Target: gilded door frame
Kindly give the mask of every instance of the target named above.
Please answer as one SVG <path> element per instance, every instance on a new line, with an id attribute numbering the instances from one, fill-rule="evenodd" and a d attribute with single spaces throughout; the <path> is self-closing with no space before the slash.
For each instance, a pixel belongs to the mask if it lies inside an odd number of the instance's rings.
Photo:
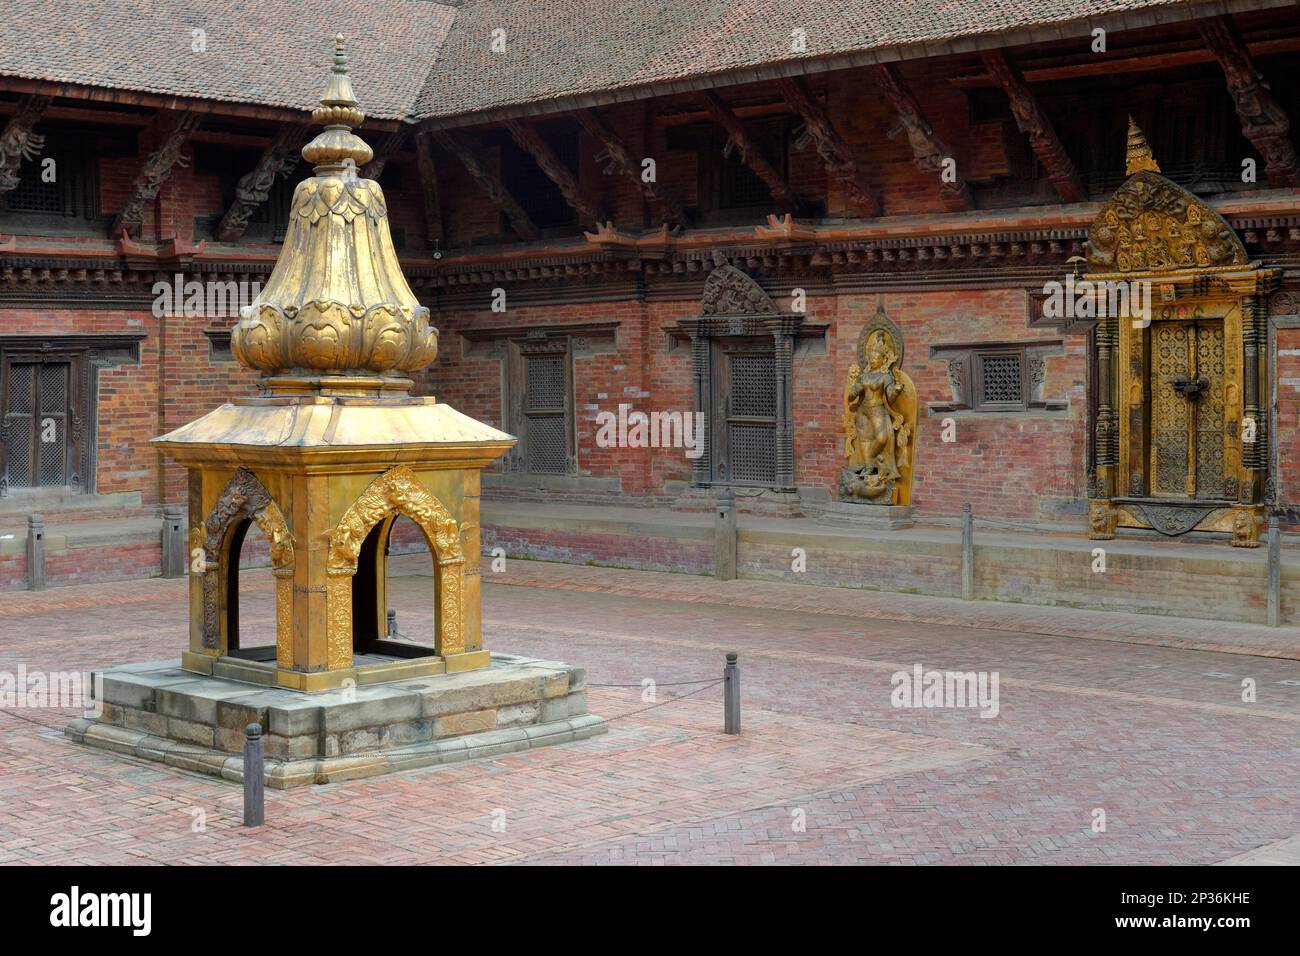
<path id="1" fill-rule="evenodd" d="M 1086 280 L 1097 320 L 1093 357 L 1098 371 L 1091 474 L 1088 478 L 1088 537 L 1102 540 L 1113 538 L 1118 527 L 1150 529 L 1169 536 L 1195 531 L 1231 532 L 1234 546 L 1257 547 L 1264 514 L 1264 489 L 1270 465 L 1268 327 L 1263 301 L 1276 285 L 1280 272 L 1250 261 L 1242 241 L 1221 216 L 1194 195 L 1162 176 L 1140 129 L 1129 120 L 1126 180 L 1092 223 L 1085 246 Z M 1199 309 L 1222 315 L 1224 340 L 1224 498 L 1151 498 L 1147 457 L 1152 399 L 1147 377 L 1149 363 L 1148 324 L 1189 319 Z M 1101 302 L 1115 303 L 1118 284 L 1125 284 L 1129 303 L 1134 292 L 1145 291 L 1146 315 L 1136 320 L 1132 310 L 1100 310 Z"/>

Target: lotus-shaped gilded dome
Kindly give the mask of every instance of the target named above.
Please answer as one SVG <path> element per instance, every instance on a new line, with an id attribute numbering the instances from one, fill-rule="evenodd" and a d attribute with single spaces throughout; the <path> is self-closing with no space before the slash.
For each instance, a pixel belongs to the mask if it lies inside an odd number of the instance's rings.
<path id="1" fill-rule="evenodd" d="M 239 362 L 268 376 L 300 380 L 304 390 L 319 390 L 322 378 L 341 376 L 381 377 L 387 387 L 403 382 L 399 375 L 425 368 L 437 355 L 438 332 L 429 325 L 429 310 L 419 304 L 403 275 L 391 239 L 383 193 L 377 182 L 359 177 L 356 167 L 372 158 L 372 149 L 351 130 L 365 118 L 353 98 L 341 34 L 337 42 L 329 87 L 313 117 L 327 127 L 301 151 L 315 166 L 315 175 L 297 185 L 292 201 L 284 244 L 268 282 L 255 302 L 241 310 L 241 317 L 232 333 L 232 351 Z"/>

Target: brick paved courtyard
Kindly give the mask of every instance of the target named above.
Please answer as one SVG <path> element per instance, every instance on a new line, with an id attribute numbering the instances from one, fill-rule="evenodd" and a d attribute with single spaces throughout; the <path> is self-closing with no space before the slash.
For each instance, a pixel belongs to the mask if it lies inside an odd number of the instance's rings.
<path id="1" fill-rule="evenodd" d="M 361 781 L 267 794 L 267 827 L 249 832 L 239 825 L 240 789 L 235 785 L 73 745 L 60 732 L 75 711 L 17 710 L 0 714 L 0 862 L 62 863 L 573 863 L 1140 863 L 1296 862 L 1300 835 L 1300 666 L 1296 632 L 938 599 L 512 561 L 503 574 L 484 573 L 485 635 L 493 650 L 574 661 L 589 670 L 591 711 L 611 719 L 609 733 L 582 743 Z M 0 603 L 0 670 L 73 669 L 179 656 L 185 627 L 185 581 L 146 580 L 5 595 Z M 928 669 L 999 672 L 1000 713 L 989 720 L 974 709 L 894 709 L 890 676 L 916 664 Z M 427 555 L 402 558 L 391 588 L 401 630 L 413 636 L 429 626 Z M 742 655 L 744 735 L 721 735 L 720 687 L 672 682 L 719 677 L 725 650 Z M 270 622 L 270 574 L 244 575 L 242 620 L 247 634 Z M 1256 681 L 1258 702 L 1242 703 L 1241 680 Z M 658 682 L 656 707 L 641 699 L 646 677 Z M 1095 808 L 1106 810 L 1106 832 L 1092 832 Z"/>

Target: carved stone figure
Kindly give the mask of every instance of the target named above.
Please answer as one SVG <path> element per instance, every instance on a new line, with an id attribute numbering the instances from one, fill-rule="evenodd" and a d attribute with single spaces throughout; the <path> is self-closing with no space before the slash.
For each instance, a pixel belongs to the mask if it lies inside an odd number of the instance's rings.
<path id="1" fill-rule="evenodd" d="M 909 505 L 914 462 L 918 396 L 911 378 L 901 369 L 903 346 L 901 333 L 881 308 L 862 330 L 858 338 L 856 361 L 849 367 L 844 397 L 845 463 L 840 475 L 840 495 L 843 500 L 883 505 Z"/>

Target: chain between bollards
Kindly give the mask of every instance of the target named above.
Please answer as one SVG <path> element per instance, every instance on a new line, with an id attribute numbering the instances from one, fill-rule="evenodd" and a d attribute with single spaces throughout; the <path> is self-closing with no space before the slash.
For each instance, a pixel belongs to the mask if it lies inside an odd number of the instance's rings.
<path id="1" fill-rule="evenodd" d="M 265 817 L 264 761 L 264 743 L 261 725 L 254 723 L 245 727 L 246 739 L 244 749 L 243 780 L 244 788 L 244 827 L 254 827 L 263 825 Z"/>
<path id="2" fill-rule="evenodd" d="M 726 657 L 726 664 L 724 668 L 724 733 L 736 735 L 741 734 L 740 689 L 740 678 L 739 669 L 737 664 L 738 656 L 737 652 L 727 652 Z"/>

